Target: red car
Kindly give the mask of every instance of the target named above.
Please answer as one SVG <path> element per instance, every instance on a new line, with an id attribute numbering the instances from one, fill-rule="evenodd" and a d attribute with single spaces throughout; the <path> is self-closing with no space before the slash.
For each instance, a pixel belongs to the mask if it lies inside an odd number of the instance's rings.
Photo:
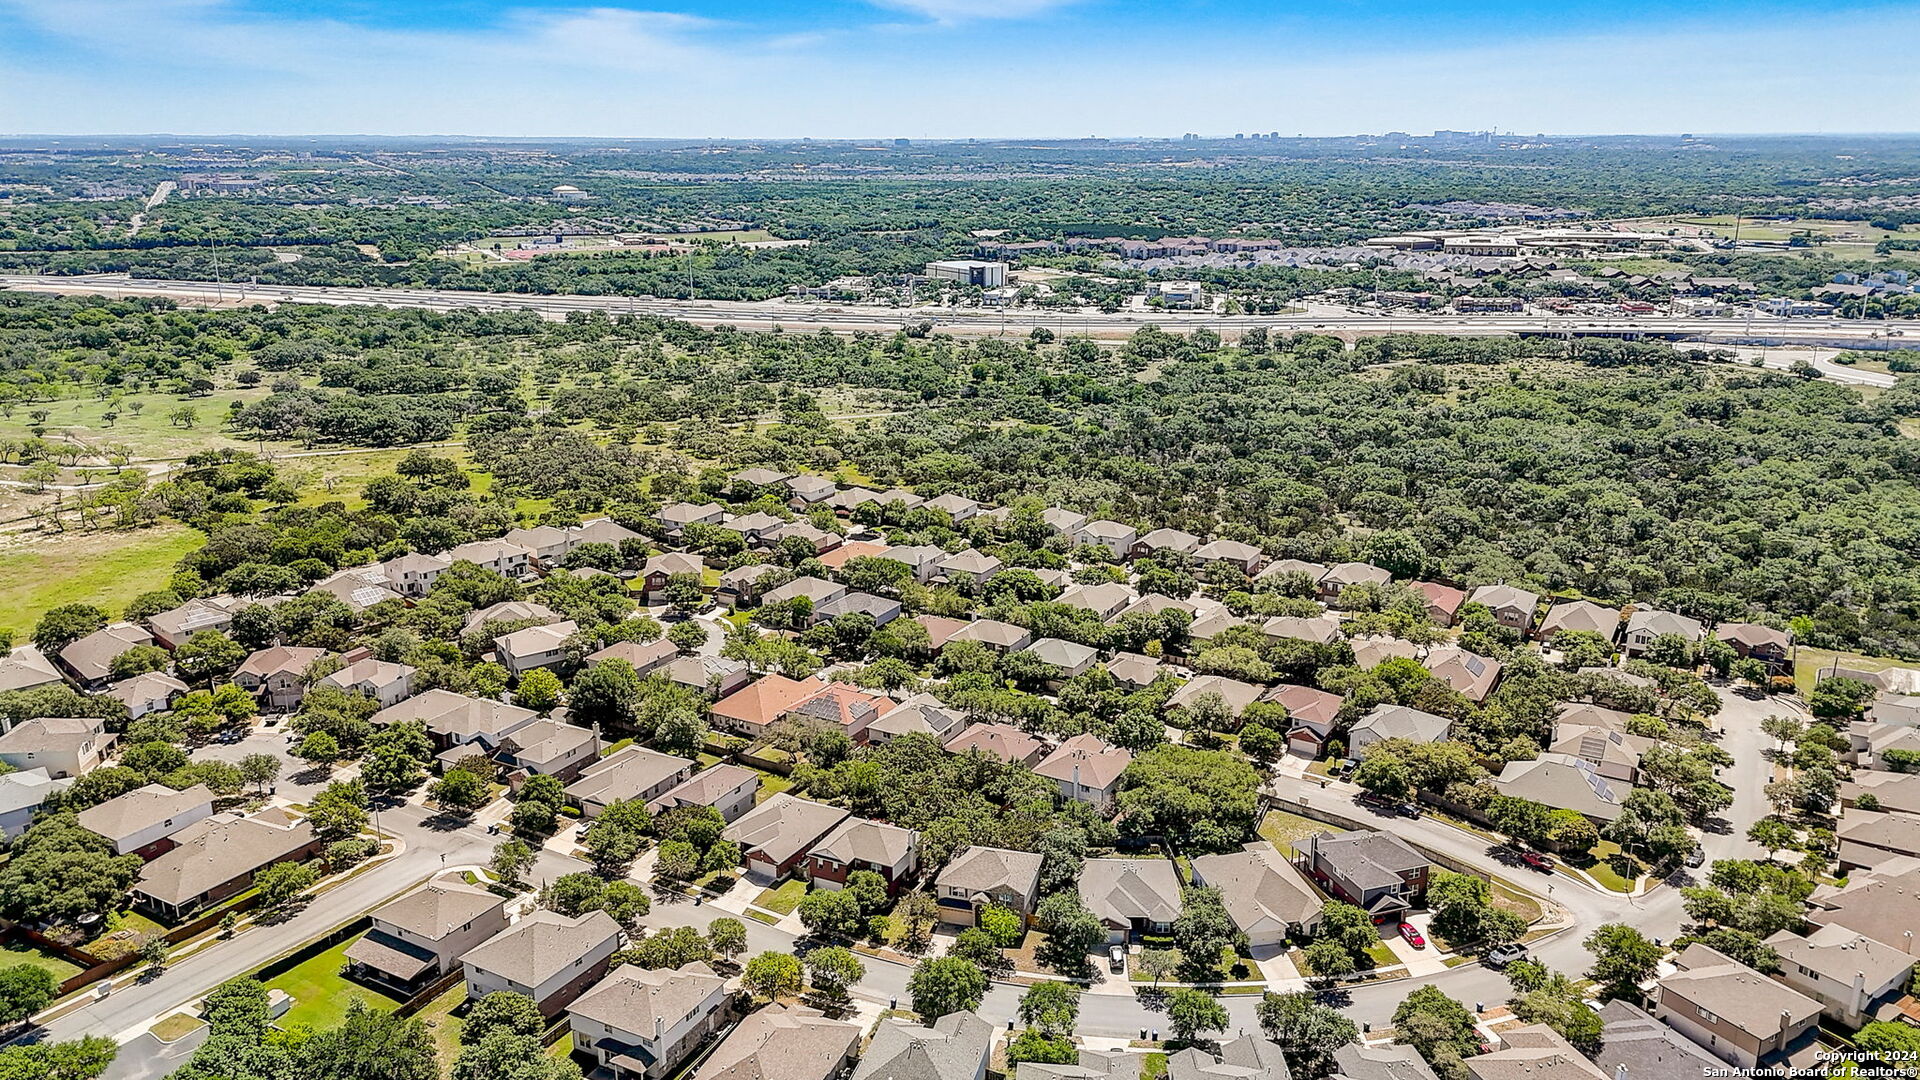
<path id="1" fill-rule="evenodd" d="M 1398 927 L 1400 935 L 1411 945 L 1416 948 L 1424 948 L 1426 943 L 1424 937 L 1413 924 L 1406 922 L 1401 922 Z"/>
<path id="2" fill-rule="evenodd" d="M 1524 863 L 1531 868 L 1539 871 L 1548 872 L 1553 870 L 1554 864 L 1551 858 L 1536 852 L 1523 852 L 1520 857 Z"/>

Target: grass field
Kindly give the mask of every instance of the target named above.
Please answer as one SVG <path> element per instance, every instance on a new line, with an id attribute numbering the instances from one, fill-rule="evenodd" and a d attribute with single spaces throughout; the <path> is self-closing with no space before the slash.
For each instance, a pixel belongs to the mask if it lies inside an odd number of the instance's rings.
<path id="1" fill-rule="evenodd" d="M 74 442 L 103 452 L 110 447 L 122 447 L 137 459 L 176 459 L 204 449 L 226 446 L 258 447 L 222 429 L 220 422 L 232 401 L 252 402 L 268 395 L 267 387 L 223 389 L 205 397 L 193 398 L 156 392 L 130 395 L 119 402 L 72 398 L 15 407 L 10 417 L 0 416 L 0 440 L 25 440 L 37 422 L 45 427 L 47 440 Z M 197 410 L 196 426 L 188 429 L 169 420 L 169 414 L 183 405 Z M 48 414 L 46 421 L 36 421 L 32 413 L 44 409 Z M 110 425 L 104 416 L 109 410 L 118 414 Z"/>
<path id="2" fill-rule="evenodd" d="M 24 941 L 11 941 L 4 946 L 4 955 L 0 955 L 0 968 L 23 965 L 41 968 L 53 974 L 56 980 L 62 981 L 83 971 L 80 966 L 52 953 L 44 951 Z"/>
<path id="3" fill-rule="evenodd" d="M 1332 832 L 1337 834 L 1342 831 L 1322 822 L 1280 810 L 1269 811 L 1259 826 L 1259 835 L 1271 843 L 1284 854 L 1292 855 L 1295 846 L 1317 832 Z"/>
<path id="4" fill-rule="evenodd" d="M 174 1042 L 204 1025 L 203 1021 L 185 1013 L 175 1013 L 154 1024 L 150 1030 L 153 1035 L 165 1042 Z"/>
<path id="5" fill-rule="evenodd" d="M 459 1036 L 465 1021 L 452 1013 L 467 1001 L 466 986 L 462 983 L 454 986 L 428 1004 L 416 1014 L 432 1034 L 443 1070 L 450 1069 L 460 1051 Z"/>
<path id="6" fill-rule="evenodd" d="M 340 975 L 345 952 L 361 935 L 356 935 L 317 955 L 267 982 L 268 989 L 282 989 L 295 1000 L 281 1024 L 305 1024 L 316 1031 L 337 1026 L 344 1017 L 351 1002 L 357 998 L 379 1011 L 390 1011 L 400 1003 L 394 999 L 363 986 L 349 982 Z"/>
<path id="7" fill-rule="evenodd" d="M 1874 672 L 1895 668 L 1916 666 L 1892 659 L 1800 646 L 1795 653 L 1795 682 L 1800 693 L 1805 694 L 1813 690 L 1821 674 L 1835 665 L 1836 661 L 1842 666 L 1858 670 Z"/>
<path id="8" fill-rule="evenodd" d="M 68 603 L 91 603 L 103 607 L 116 620 L 125 604 L 141 593 L 165 586 L 178 560 L 203 542 L 201 533 L 182 525 L 170 523 L 127 532 L 73 533 L 5 542 L 0 548 L 0 627 L 10 628 L 24 638 L 44 611 Z"/>

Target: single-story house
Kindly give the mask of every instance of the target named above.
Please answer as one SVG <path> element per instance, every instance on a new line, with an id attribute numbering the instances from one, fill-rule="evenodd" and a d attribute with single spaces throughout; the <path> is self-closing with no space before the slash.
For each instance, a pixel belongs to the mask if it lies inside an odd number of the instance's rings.
<path id="1" fill-rule="evenodd" d="M 1253 948 L 1269 948 L 1283 945 L 1289 937 L 1308 937 L 1318 929 L 1324 901 L 1314 886 L 1269 843 L 1248 844 L 1238 852 L 1197 856 L 1192 862 L 1195 884 L 1219 889 L 1223 907 Z"/>
<path id="2" fill-rule="evenodd" d="M 639 801 L 645 803 L 660 797 L 692 777 L 695 762 L 635 745 L 629 745 L 586 767 L 565 790 L 569 799 L 581 807 L 583 817 L 594 818 L 615 802 Z"/>
<path id="3" fill-rule="evenodd" d="M 301 862 L 317 854 L 322 845 L 309 823 L 274 807 L 246 817 L 223 814 L 202 820 L 173 836 L 174 846 L 145 866 L 131 889 L 135 905 L 168 920 L 177 920 L 250 888 L 257 872 L 279 862 Z"/>
<path id="4" fill-rule="evenodd" d="M 1108 928 L 1110 943 L 1119 944 L 1150 934 L 1167 935 L 1183 909 L 1182 887 L 1173 863 L 1164 859 L 1085 859 L 1078 878 L 1078 891 L 1084 906 Z"/>
<path id="5" fill-rule="evenodd" d="M 647 802 L 648 814 L 657 815 L 687 807 L 710 806 L 717 810 L 725 822 L 733 822 L 754 806 L 762 775 L 754 770 L 733 764 L 720 763 L 701 771 Z"/>

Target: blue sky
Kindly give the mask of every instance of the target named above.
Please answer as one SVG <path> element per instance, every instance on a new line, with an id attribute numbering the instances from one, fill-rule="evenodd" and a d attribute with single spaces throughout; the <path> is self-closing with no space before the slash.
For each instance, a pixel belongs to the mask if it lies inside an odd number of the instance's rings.
<path id="1" fill-rule="evenodd" d="M 321 133 L 704 137 L 1063 136 L 1277 131 L 1318 135 L 1447 127 L 1558 133 L 1920 131 L 1920 2 L 1829 4 L 1798 0 L 1475 2 L 1204 0 L 653 0 L 644 4 L 473 0 L 0 0 L 0 133 Z"/>

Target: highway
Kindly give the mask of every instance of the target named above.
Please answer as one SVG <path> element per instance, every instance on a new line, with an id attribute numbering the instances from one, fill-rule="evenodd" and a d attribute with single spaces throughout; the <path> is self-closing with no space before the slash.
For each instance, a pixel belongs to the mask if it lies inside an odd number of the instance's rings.
<path id="1" fill-rule="evenodd" d="M 1260 327 L 1281 331 L 1319 330 L 1350 334 L 1422 333 L 1461 336 L 1533 334 L 1631 337 L 1654 336 L 1717 344 L 1803 345 L 1861 349 L 1920 348 L 1920 320 L 1860 320 L 1758 316 L 1750 318 L 1556 316 L 1496 314 L 1480 315 L 1349 312 L 1230 316 L 1185 312 L 1062 313 L 1042 310 L 920 307 L 906 309 L 784 301 L 695 301 L 611 296 L 545 295 L 395 288 L 251 285 L 132 278 L 126 275 L 0 275 L 0 288 L 51 293 L 170 297 L 182 303 L 232 305 L 255 303 L 360 304 L 445 310 L 529 310 L 558 321 L 575 312 L 646 315 L 708 325 L 732 325 L 747 329 L 802 326 L 846 330 L 890 331 L 904 325 L 931 322 L 942 332 L 971 336 L 1026 332 L 1040 326 L 1062 334 L 1124 336 L 1148 324 L 1182 332 L 1206 327 L 1226 335 Z"/>

